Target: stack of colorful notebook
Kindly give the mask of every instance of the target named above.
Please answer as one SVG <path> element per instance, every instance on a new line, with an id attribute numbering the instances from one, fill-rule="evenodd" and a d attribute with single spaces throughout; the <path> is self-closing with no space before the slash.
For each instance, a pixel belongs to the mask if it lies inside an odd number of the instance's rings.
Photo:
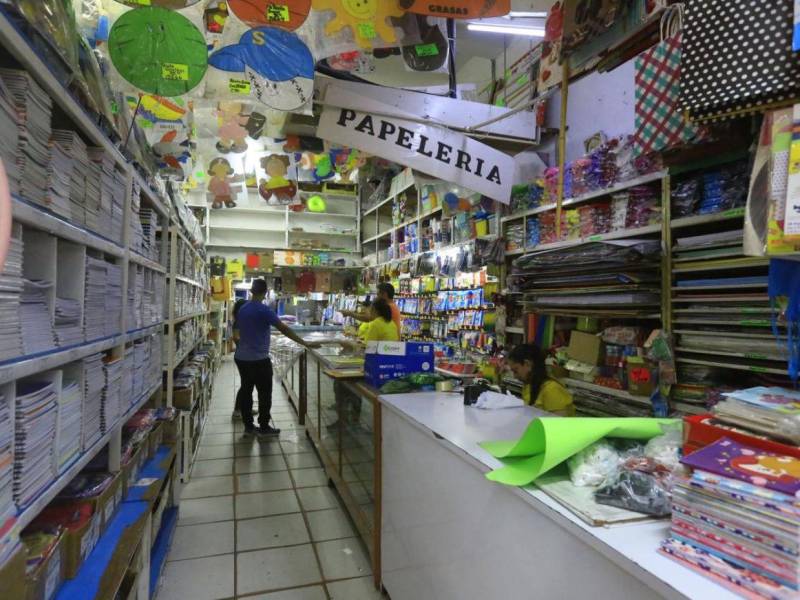
<path id="1" fill-rule="evenodd" d="M 778 387 L 769 387 L 759 386 L 723 394 L 725 400 L 717 404 L 713 410 L 716 418 L 729 424 L 742 427 L 771 437 L 796 443 L 798 441 L 795 420 L 800 413 L 800 392 Z"/>
<path id="2" fill-rule="evenodd" d="M 673 488 L 673 505 L 671 537 L 663 543 L 662 550 L 666 555 L 747 597 L 761 596 L 783 600 L 798 597 L 800 574 L 800 500 L 797 495 L 800 490 L 800 459 L 768 452 L 723 437 L 715 443 L 685 457 L 682 462 L 694 470 L 691 476 L 678 479 Z"/>

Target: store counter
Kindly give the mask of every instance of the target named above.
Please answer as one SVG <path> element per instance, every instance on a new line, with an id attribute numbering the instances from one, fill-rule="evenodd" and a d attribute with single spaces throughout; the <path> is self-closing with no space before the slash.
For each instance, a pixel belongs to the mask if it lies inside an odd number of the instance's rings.
<path id="1" fill-rule="evenodd" d="M 461 394 L 419 393 L 380 396 L 382 431 L 382 490 L 381 581 L 393 600 L 521 598 L 607 598 L 639 600 L 650 598 L 738 598 L 735 594 L 656 552 L 661 541 L 668 536 L 669 522 L 665 520 L 606 527 L 591 527 L 535 487 L 521 488 L 505 486 L 485 480 L 485 473 L 502 465 L 477 444 L 482 441 L 518 439 L 532 418 L 544 414 L 531 407 L 490 411 L 464 407 Z"/>

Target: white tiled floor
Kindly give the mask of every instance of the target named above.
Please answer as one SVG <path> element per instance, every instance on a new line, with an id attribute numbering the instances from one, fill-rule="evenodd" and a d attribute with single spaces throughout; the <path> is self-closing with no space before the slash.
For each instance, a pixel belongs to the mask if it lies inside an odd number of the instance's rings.
<path id="1" fill-rule="evenodd" d="M 169 555 L 158 600 L 214 600 L 246 598 L 250 600 L 372 600 L 382 597 L 373 587 L 369 558 L 335 491 L 327 486 L 327 478 L 317 455 L 297 424 L 296 415 L 279 383 L 275 382 L 273 396 L 274 417 L 282 432 L 279 441 L 265 442 L 242 437 L 242 423 L 230 419 L 238 376 L 229 357 L 224 361 L 215 386 L 211 409 L 190 483 L 183 489 L 178 526 Z"/>

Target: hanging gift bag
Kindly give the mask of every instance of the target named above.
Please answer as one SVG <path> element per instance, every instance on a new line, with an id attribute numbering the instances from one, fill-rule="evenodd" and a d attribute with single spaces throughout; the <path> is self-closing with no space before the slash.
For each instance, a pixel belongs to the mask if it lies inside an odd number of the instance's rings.
<path id="1" fill-rule="evenodd" d="M 637 56 L 635 60 L 635 118 L 634 151 L 635 156 L 661 151 L 667 148 L 692 141 L 699 133 L 698 126 L 688 122 L 678 107 L 680 87 L 681 41 L 681 11 L 677 9 L 665 11 L 661 26 L 661 42 Z"/>

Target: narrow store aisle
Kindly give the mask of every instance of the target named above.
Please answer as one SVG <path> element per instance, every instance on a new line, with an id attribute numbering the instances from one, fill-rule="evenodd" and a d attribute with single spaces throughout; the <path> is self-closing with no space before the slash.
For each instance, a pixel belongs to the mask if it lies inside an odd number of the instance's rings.
<path id="1" fill-rule="evenodd" d="M 225 358 L 217 378 L 211 408 L 191 480 L 183 489 L 178 526 L 157 600 L 212 600 L 232 598 L 247 598 L 269 600 L 366 600 L 382 597 L 374 590 L 368 556 L 335 491 L 327 486 L 327 477 L 280 384 L 276 380 L 273 395 L 273 416 L 276 426 L 282 430 L 279 441 L 260 441 L 254 438 L 242 438 L 242 422 L 230 420 L 238 377 L 232 358 Z"/>

